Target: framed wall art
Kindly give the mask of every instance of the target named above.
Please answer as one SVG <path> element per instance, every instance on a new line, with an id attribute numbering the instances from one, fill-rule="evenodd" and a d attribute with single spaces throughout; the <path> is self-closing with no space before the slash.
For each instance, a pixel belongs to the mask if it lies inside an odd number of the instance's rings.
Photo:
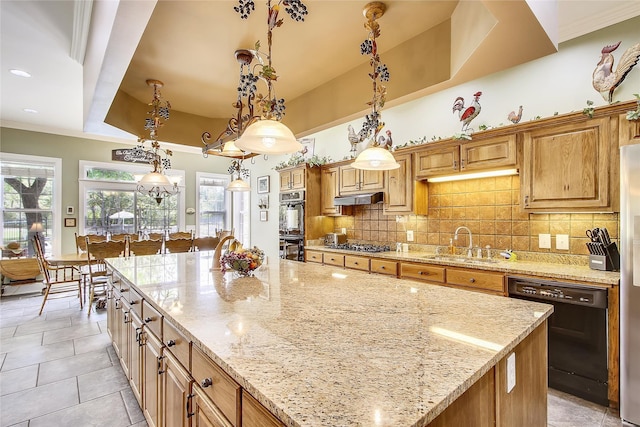
<path id="1" fill-rule="evenodd" d="M 270 191 L 270 176 L 266 175 L 268 176 L 262 176 L 257 178 L 257 193 L 260 194 L 269 193 Z"/>
<path id="2" fill-rule="evenodd" d="M 65 218 L 64 221 L 64 226 L 67 227 L 76 227 L 76 218 Z"/>

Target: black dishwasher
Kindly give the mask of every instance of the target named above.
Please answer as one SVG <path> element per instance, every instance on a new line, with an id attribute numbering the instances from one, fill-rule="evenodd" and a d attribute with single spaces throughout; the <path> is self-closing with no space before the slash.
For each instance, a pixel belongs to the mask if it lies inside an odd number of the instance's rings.
<path id="1" fill-rule="evenodd" d="M 554 305 L 554 311 L 548 322 L 548 373 L 549 387 L 562 391 L 605 406 L 609 406 L 608 391 L 607 289 L 605 289 L 560 282 L 509 277 L 509 297 L 548 303 Z"/>

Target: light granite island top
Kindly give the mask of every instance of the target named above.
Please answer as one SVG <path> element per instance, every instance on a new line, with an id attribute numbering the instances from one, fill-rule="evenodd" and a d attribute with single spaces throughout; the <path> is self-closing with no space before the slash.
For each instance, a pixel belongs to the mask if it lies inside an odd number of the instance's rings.
<path id="1" fill-rule="evenodd" d="M 429 423 L 510 352 L 552 313 L 551 305 L 488 295 L 319 265 L 282 260 L 271 261 L 258 269 L 254 278 L 234 278 L 233 273 L 210 272 L 213 252 L 199 252 L 109 259 L 108 263 L 152 305 L 184 333 L 235 380 L 288 426 L 423 426 Z"/>

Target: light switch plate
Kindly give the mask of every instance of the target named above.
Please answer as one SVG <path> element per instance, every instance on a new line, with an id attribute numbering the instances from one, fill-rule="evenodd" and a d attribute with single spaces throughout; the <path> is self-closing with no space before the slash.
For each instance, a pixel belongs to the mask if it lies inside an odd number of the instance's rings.
<path id="1" fill-rule="evenodd" d="M 414 235 L 413 230 L 407 230 L 407 241 L 412 242 L 410 241 L 414 241 Z"/>
<path id="2" fill-rule="evenodd" d="M 551 247 L 551 235 L 549 234 L 539 234 L 539 248 L 542 249 L 550 249 Z"/>
<path id="3" fill-rule="evenodd" d="M 510 393 L 516 385 L 516 366 L 515 353 L 511 353 L 507 358 L 507 393 Z"/>
<path id="4" fill-rule="evenodd" d="M 569 236 L 566 234 L 557 234 L 556 237 L 556 249 L 559 250 L 569 250 Z"/>

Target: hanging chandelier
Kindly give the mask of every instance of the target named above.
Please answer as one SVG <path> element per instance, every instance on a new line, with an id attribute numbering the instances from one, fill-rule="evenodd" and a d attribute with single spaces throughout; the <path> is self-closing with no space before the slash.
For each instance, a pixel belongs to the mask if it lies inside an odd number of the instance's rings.
<path id="1" fill-rule="evenodd" d="M 268 0 L 267 5 L 268 12 L 267 17 L 268 30 L 267 35 L 268 51 L 266 55 L 267 63 L 263 61 L 259 51 L 260 43 L 256 43 L 254 54 L 260 63 L 255 66 L 260 69 L 256 76 L 251 71 L 249 77 L 253 82 L 249 89 L 255 91 L 255 83 L 259 78 L 267 84 L 267 95 L 257 94 L 256 101 L 261 110 L 261 117 L 248 126 L 235 143 L 236 147 L 244 151 L 261 154 L 286 154 L 293 153 L 302 149 L 302 145 L 296 139 L 290 129 L 280 122 L 285 111 L 284 98 L 276 98 L 273 86 L 278 77 L 272 63 L 272 31 L 283 24 L 283 20 L 278 18 L 281 3 L 287 13 L 294 21 L 304 21 L 304 16 L 308 14 L 306 5 L 299 0 L 279 0 L 272 7 L 272 1 Z M 247 19 L 255 7 L 253 0 L 239 0 L 234 9 L 243 19 Z"/>
<path id="2" fill-rule="evenodd" d="M 228 169 L 229 174 L 231 175 L 232 179 L 231 183 L 227 186 L 226 190 L 233 192 L 243 192 L 250 191 L 250 186 L 244 179 L 249 179 L 249 170 L 242 167 L 242 159 L 234 159 Z"/>
<path id="3" fill-rule="evenodd" d="M 367 104 L 371 106 L 371 112 L 366 116 L 362 128 L 357 136 L 359 142 L 368 139 L 367 148 L 359 154 L 351 166 L 357 169 L 372 170 L 392 170 L 400 167 L 391 153 L 392 139 L 390 130 L 386 130 L 386 137 L 379 134 L 386 124 L 381 119 L 381 112 L 386 100 L 386 87 L 381 83 L 388 81 L 390 76 L 386 64 L 381 63 L 376 40 L 380 35 L 380 28 L 376 20 L 383 16 L 387 6 L 381 2 L 372 2 L 367 4 L 363 10 L 363 15 L 368 19 L 364 26 L 369 32 L 368 38 L 360 45 L 361 54 L 370 56 L 370 63 L 372 70 L 369 76 L 372 82 L 373 93 L 372 100 Z"/>
<path id="4" fill-rule="evenodd" d="M 218 136 L 214 142 L 209 142 L 211 135 L 209 132 L 204 132 L 201 137 L 204 147 L 202 150 L 204 156 L 213 155 L 237 159 L 246 159 L 259 155 L 256 153 L 251 153 L 240 149 L 235 145 L 235 141 L 241 136 L 245 128 L 259 118 L 254 115 L 255 84 L 258 78 L 251 73 L 250 66 L 253 60 L 254 55 L 252 51 L 245 49 L 240 49 L 235 51 L 235 57 L 240 66 L 239 81 L 237 90 L 238 94 L 237 99 L 233 106 L 237 110 L 236 115 L 229 120 L 225 129 Z"/>
<path id="5" fill-rule="evenodd" d="M 138 141 L 141 145 L 135 146 L 134 151 L 136 156 L 146 156 L 152 159 L 148 162 L 152 165 L 153 170 L 141 177 L 138 181 L 136 190 L 142 194 L 148 195 L 154 199 L 159 205 L 165 197 L 179 193 L 179 185 L 180 177 L 169 177 L 163 172 L 171 168 L 171 162 L 169 158 L 173 154 L 171 150 L 161 148 L 158 142 L 158 129 L 164 125 L 164 121 L 169 120 L 170 102 L 162 100 L 159 88 L 163 86 L 162 81 L 150 79 L 145 82 L 154 89 L 153 100 L 149 105 L 152 109 L 146 113 L 152 116 L 145 119 L 145 130 L 149 131 L 149 139 L 139 138 Z M 150 141 L 151 148 L 145 146 L 146 141 Z"/>

